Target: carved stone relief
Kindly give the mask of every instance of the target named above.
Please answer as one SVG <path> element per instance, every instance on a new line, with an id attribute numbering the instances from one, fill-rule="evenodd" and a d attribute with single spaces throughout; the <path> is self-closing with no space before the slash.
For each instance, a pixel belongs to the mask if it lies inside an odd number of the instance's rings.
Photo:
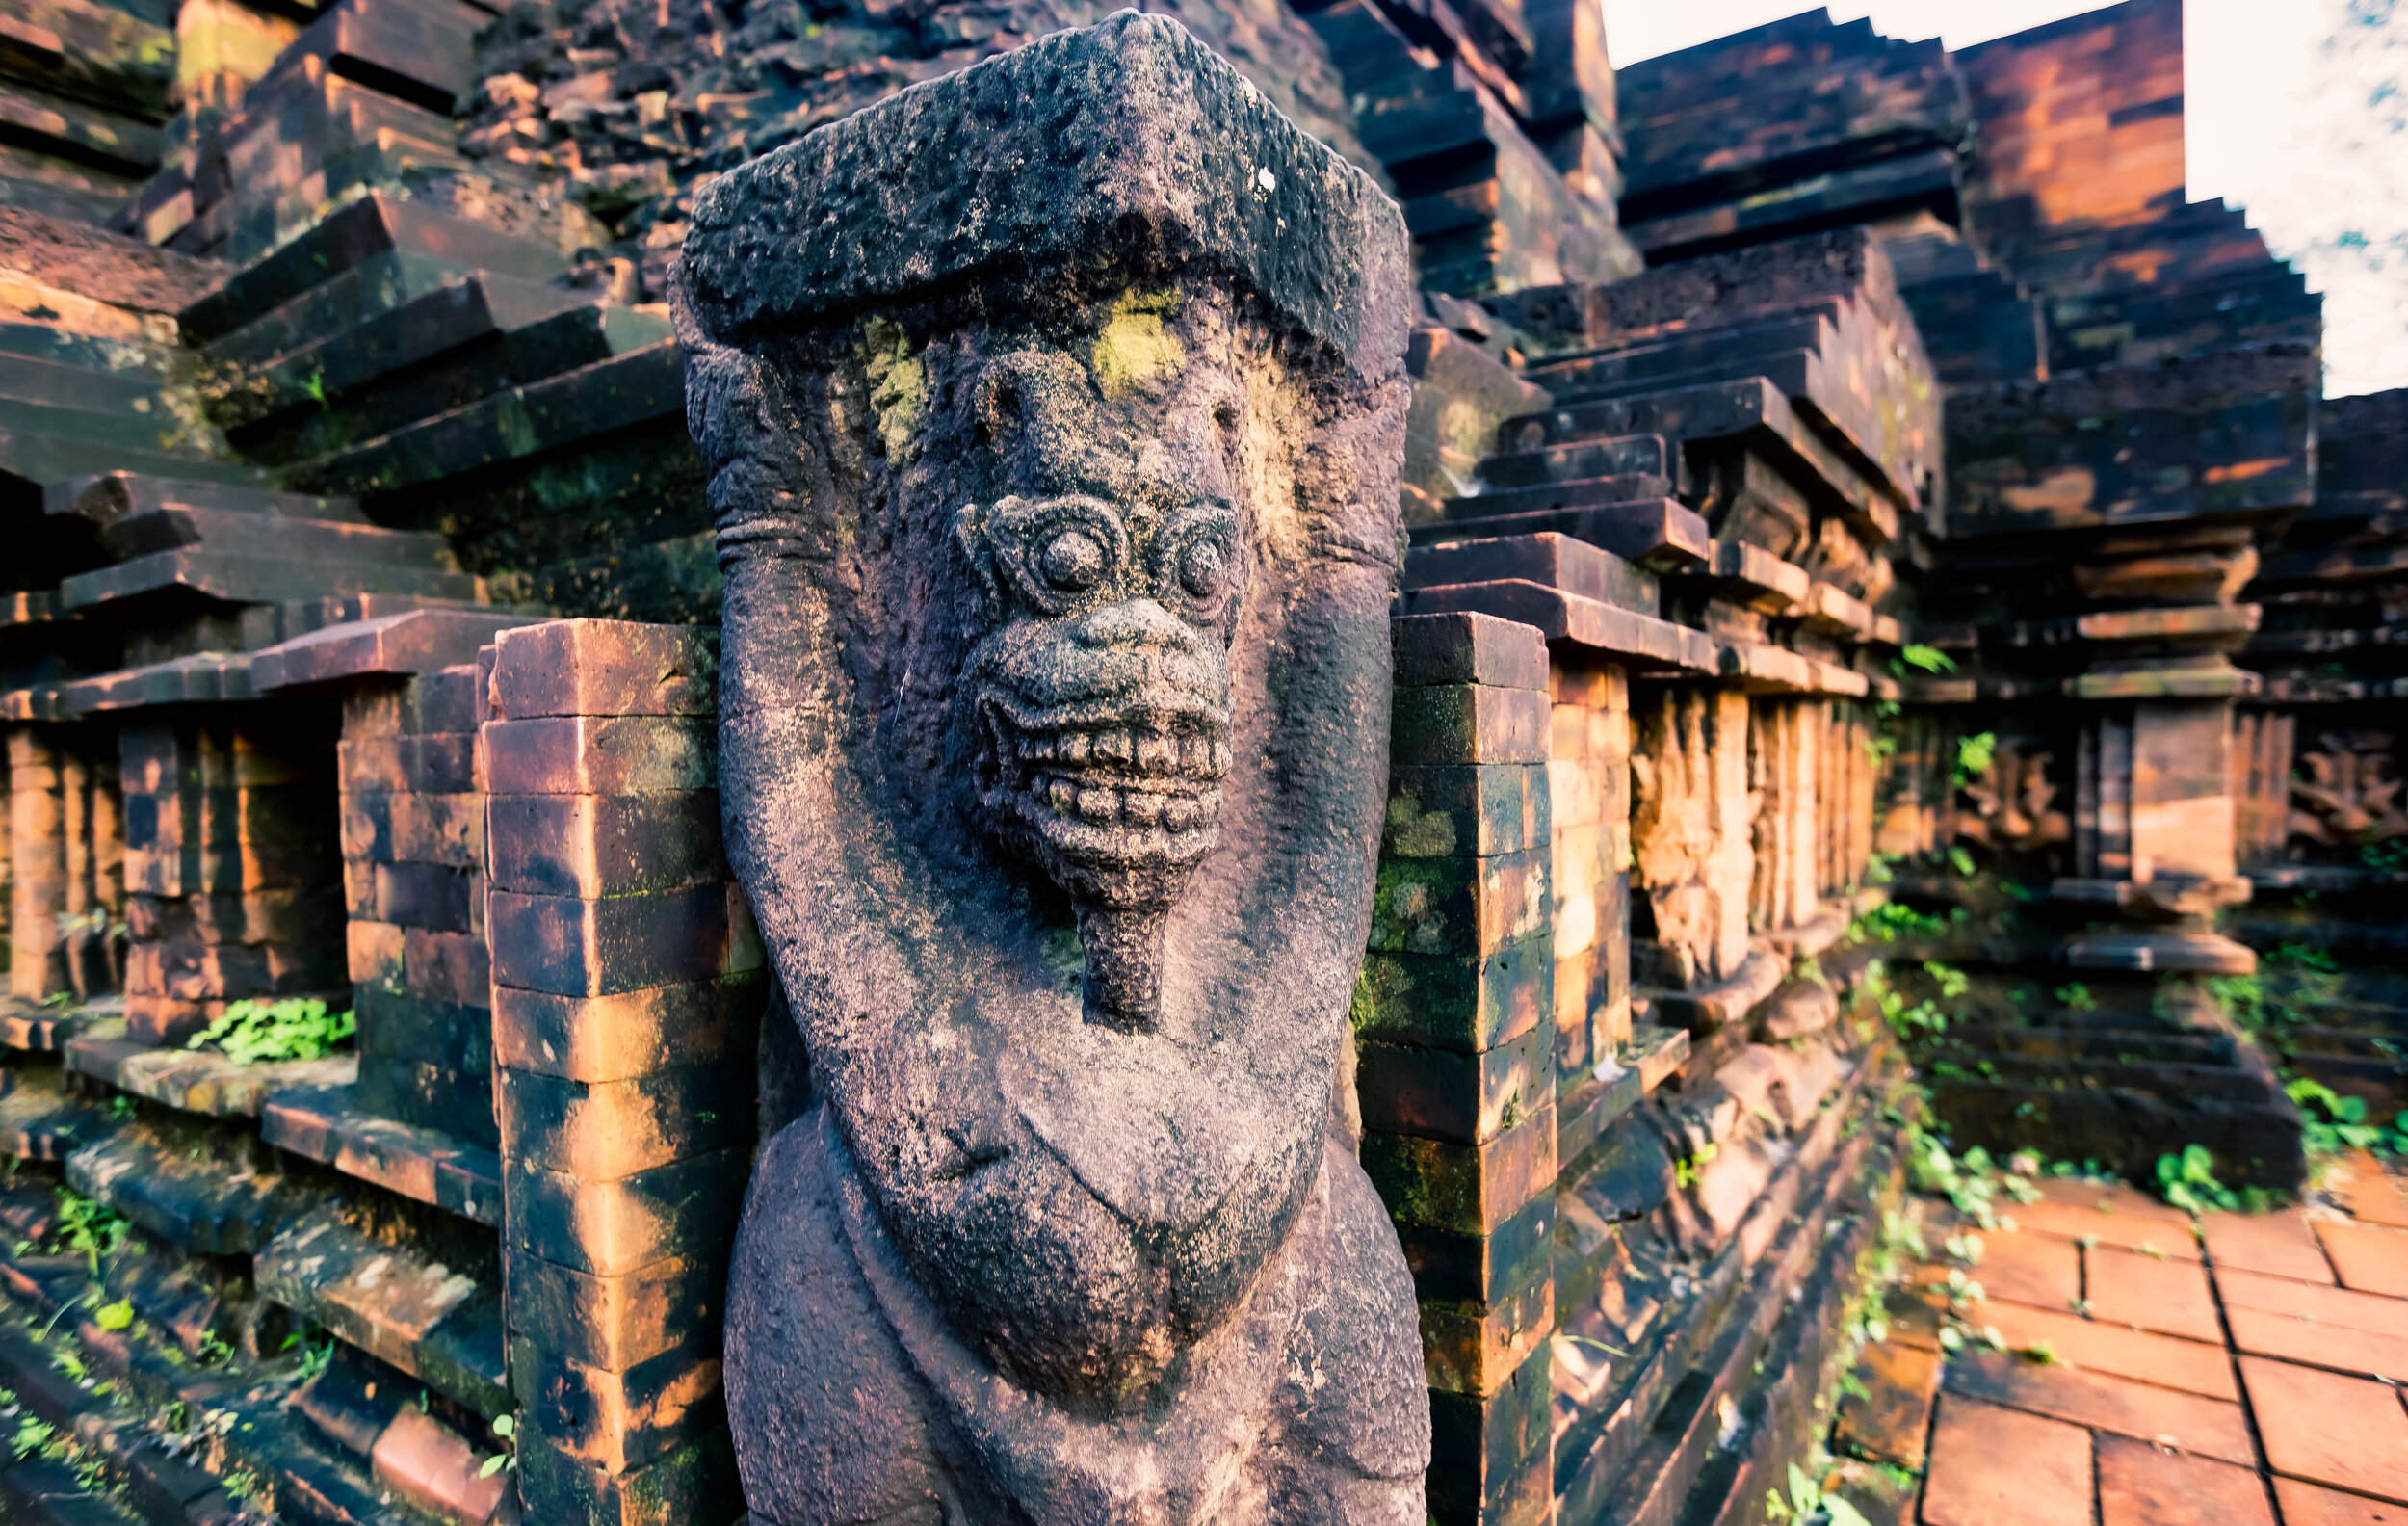
<path id="1" fill-rule="evenodd" d="M 730 858 L 751 898 L 807 1049 L 817 1097 L 760 1155 L 730 1279 L 725 1384 L 750 1511 L 774 1522 L 1421 1523 L 1429 1434 L 1416 1304 L 1395 1229 L 1332 1124 L 1332 1091 L 1370 914 L 1384 789 L 1409 282 L 1400 216 L 1365 176 L 1297 131 L 1172 21 L 1125 13 L 911 91 L 722 176 L 700 197 L 674 301 L 726 575 L 720 777 Z"/>
<path id="2" fill-rule="evenodd" d="M 2291 834 L 2326 848 L 2356 848 L 2408 836 L 2408 809 L 2403 809 L 2403 781 L 2397 769 L 2393 733 L 2368 730 L 2323 732 L 2316 749 L 2300 751 L 2290 786 L 2292 804 L 2289 827 Z"/>
<path id="3" fill-rule="evenodd" d="M 2028 852 L 2072 840 L 2071 817 L 2058 804 L 2061 788 L 2049 777 L 2057 756 L 2028 740 L 2010 739 L 1997 743 L 1991 767 L 1982 776 L 1965 783 L 1961 790 L 1974 808 L 1955 815 L 1956 834 L 1961 839 L 1999 849 Z"/>
<path id="4" fill-rule="evenodd" d="M 1741 693 L 1667 688 L 1634 694 L 1633 809 L 1634 902 L 1634 980 L 1675 987 L 1709 984 L 1735 977 L 1748 954 L 1748 921 L 1753 876 L 1753 823 L 1762 800 L 1748 786 L 1749 700 Z M 1655 963 L 1643 973 L 1637 966 L 1642 954 Z"/>

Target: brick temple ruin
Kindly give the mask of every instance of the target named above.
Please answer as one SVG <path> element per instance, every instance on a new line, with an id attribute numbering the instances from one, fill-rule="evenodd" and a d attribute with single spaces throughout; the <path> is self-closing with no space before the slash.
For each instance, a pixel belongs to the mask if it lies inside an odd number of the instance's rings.
<path id="1" fill-rule="evenodd" d="M 2181 0 L 2134 0 L 1953 53 L 1814 12 L 1616 71 L 1595 0 L 1174 0 L 1160 6 L 1279 113 L 1396 198 L 1412 252 L 1409 335 L 1384 833 L 1334 1109 L 1410 1268 L 1429 1409 L 1430 1522 L 1745 1525 L 1828 1426 L 1849 1319 L 1901 1191 L 1918 1084 L 1958 1148 L 2030 1149 L 2152 1182 L 2159 1157 L 2204 1145 L 2225 1184 L 2296 1192 L 2306 1171 L 2300 1078 L 2388 1125 L 2408 1098 L 2402 699 L 2408 699 L 2408 392 L 2322 398 L 2319 301 L 2233 208 L 2185 194 Z M 734 1523 L 747 1515 L 720 1365 L 729 1255 L 757 1151 L 816 1103 L 814 1073 L 722 836 L 719 735 L 721 577 L 669 291 L 719 176 L 906 89 L 1105 16 L 1107 7 L 679 0 L 12 0 L 0 17 L 0 505 L 15 545 L 0 604 L 8 998 L 1 1010 L 0 1384 L 37 1434 L 0 1476 L 12 1521 Z M 915 450 L 922 341 L 865 309 L 856 356 L 880 456 Z M 228 1053 L 227 1012 L 352 1013 L 356 1032 L 301 1059 Z M 1931 995 L 1950 1020 L 1906 1042 L 1884 1011 Z"/>

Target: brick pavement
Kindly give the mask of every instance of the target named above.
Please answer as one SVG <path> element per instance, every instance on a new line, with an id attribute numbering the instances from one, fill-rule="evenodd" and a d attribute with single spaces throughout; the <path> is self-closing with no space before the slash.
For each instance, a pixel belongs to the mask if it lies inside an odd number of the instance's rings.
<path id="1" fill-rule="evenodd" d="M 2048 1180 L 2040 1203 L 2009 1205 L 1971 1264 L 1940 1253 L 1953 1215 L 1942 1204 L 1924 1204 L 1934 1258 L 1895 1297 L 1888 1338 L 1867 1350 L 1832 1434 L 1836 1453 L 1893 1465 L 1889 1473 L 1844 1460 L 1838 1474 L 1875 1521 L 1938 1526 L 2408 1526 L 2408 1174 L 2362 1153 L 2335 1171 L 2316 1205 L 2266 1215 L 2212 1214 L 2195 1221 L 2129 1187 Z M 1952 1302 L 1954 1327 L 1974 1337 L 1946 1354 L 1935 1310 Z M 1952 1268 L 1973 1286 L 1950 1289 Z M 1920 1487 L 1900 1487 L 1919 1468 Z"/>

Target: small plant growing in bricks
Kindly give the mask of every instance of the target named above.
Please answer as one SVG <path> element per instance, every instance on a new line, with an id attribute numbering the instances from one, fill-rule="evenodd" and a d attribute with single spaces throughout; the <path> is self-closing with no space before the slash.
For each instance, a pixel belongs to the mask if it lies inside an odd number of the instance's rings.
<path id="1" fill-rule="evenodd" d="M 57 1195 L 58 1215 L 39 1240 L 19 1241 L 13 1251 L 20 1255 L 45 1249 L 85 1254 L 94 1276 L 98 1275 L 100 1260 L 115 1253 L 123 1244 L 130 1227 L 123 1218 L 105 1204 L 67 1188 L 61 1188 Z"/>
<path id="2" fill-rule="evenodd" d="M 2311 1160 L 2312 1176 L 2323 1161 L 2349 1148 L 2371 1148 L 2384 1142 L 2384 1130 L 2367 1122 L 2368 1104 L 2362 1096 L 2338 1094 L 2329 1087 L 2309 1077 L 2292 1078 L 2284 1090 L 2302 1112 L 2302 1146 Z"/>
<path id="3" fill-rule="evenodd" d="M 517 1461 L 514 1449 L 515 1419 L 513 1414 L 505 1414 L 495 1418 L 491 1423 L 492 1434 L 503 1442 L 505 1450 L 485 1460 L 479 1469 L 479 1478 L 488 1478 L 507 1469 L 515 1469 Z"/>
<path id="4" fill-rule="evenodd" d="M 2156 1169 L 2161 1196 L 2169 1205 L 2196 1214 L 2214 1210 L 2237 1211 L 2241 1206 L 2239 1197 L 2216 1179 L 2212 1155 L 2203 1144 L 2191 1144 L 2178 1154 L 2170 1153 L 2159 1157 Z"/>
<path id="5" fill-rule="evenodd" d="M 236 1066 L 323 1059 L 355 1034 L 355 1017 L 352 1010 L 330 1014 L 327 1002 L 317 998 L 288 998 L 276 1001 L 245 1000 L 233 1002 L 206 1030 L 191 1039 L 186 1047 L 196 1050 L 213 1043 Z"/>
<path id="6" fill-rule="evenodd" d="M 1851 1503 L 1835 1494 L 1827 1493 L 1794 1462 L 1789 1467 L 1787 1499 L 1780 1490 L 1767 1490 L 1766 1517 L 1774 1522 L 1794 1522 L 1798 1526 L 1870 1526 L 1870 1522 Z"/>

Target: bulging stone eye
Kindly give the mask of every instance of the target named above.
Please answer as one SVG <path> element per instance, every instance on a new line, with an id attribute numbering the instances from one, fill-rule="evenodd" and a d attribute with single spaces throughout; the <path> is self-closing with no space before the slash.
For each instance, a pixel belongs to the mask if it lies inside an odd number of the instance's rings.
<path id="1" fill-rule="evenodd" d="M 1092 536 L 1081 529 L 1069 529 L 1054 538 L 1044 550 L 1041 565 L 1045 579 L 1057 589 L 1075 592 L 1089 590 L 1099 582 L 1105 569 L 1106 552 Z"/>
<path id="2" fill-rule="evenodd" d="M 1220 593 L 1226 575 L 1226 560 L 1220 548 L 1213 542 L 1201 541 L 1190 547 L 1181 559 L 1179 573 L 1181 584 L 1190 595 L 1200 600 L 1209 600 Z"/>

